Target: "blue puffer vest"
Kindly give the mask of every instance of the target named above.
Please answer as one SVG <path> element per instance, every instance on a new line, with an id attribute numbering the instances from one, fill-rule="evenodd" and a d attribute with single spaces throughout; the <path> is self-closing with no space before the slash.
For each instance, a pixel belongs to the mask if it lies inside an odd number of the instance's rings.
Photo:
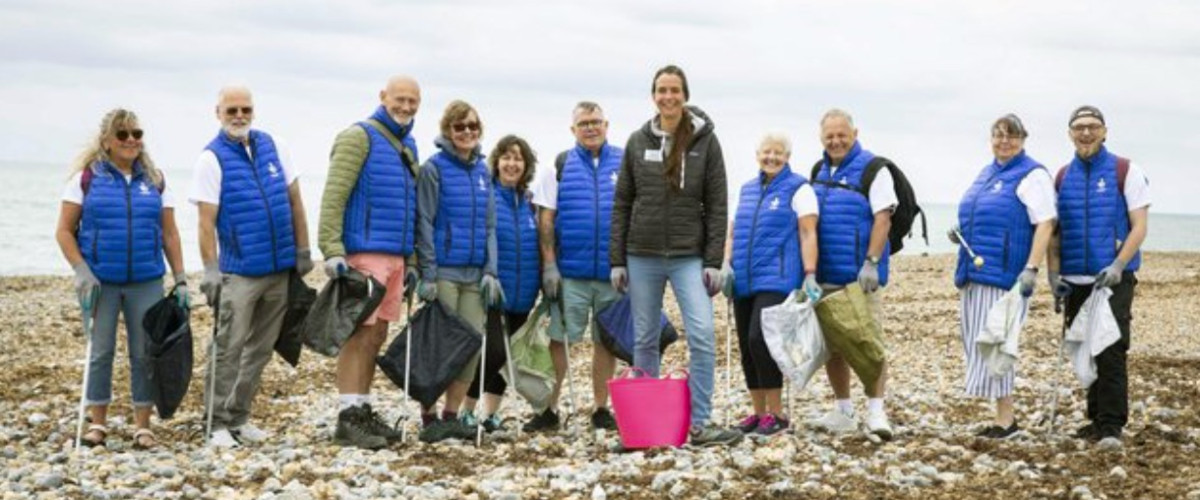
<path id="1" fill-rule="evenodd" d="M 827 154 L 813 184 L 820 207 L 818 226 L 819 259 L 817 277 L 818 283 L 834 285 L 845 285 L 857 280 L 858 273 L 867 255 L 874 218 L 868 197 L 861 192 L 861 183 L 866 167 L 875 156 L 869 151 L 864 149 L 856 142 L 836 170 L 835 174 L 831 176 L 830 159 Z M 888 283 L 890 244 L 885 244 L 878 271 L 881 286 Z"/>
<path id="2" fill-rule="evenodd" d="M 374 252 L 408 257 L 413 253 L 417 202 L 416 179 L 413 172 L 391 142 L 373 126 L 364 121 L 359 124 L 367 134 L 369 141 L 369 151 L 355 186 L 350 195 L 344 216 L 343 240 L 347 253 Z M 395 134 L 412 153 L 409 159 L 415 166 L 417 161 L 415 140 L 408 133 L 410 128 L 400 127 L 384 113 L 382 121 L 378 116 L 372 116 Z"/>
<path id="3" fill-rule="evenodd" d="M 127 183 L 123 174 L 107 161 L 93 166 L 93 174 L 83 200 L 81 222 L 76 235 L 80 250 L 90 269 L 103 284 L 130 284 L 161 278 L 165 271 L 162 244 L 162 200 L 158 188 L 146 177 L 140 164 L 135 164 L 131 180 Z"/>
<path id="4" fill-rule="evenodd" d="M 440 180 L 439 187 L 440 191 L 438 211 L 434 221 L 434 232 L 436 251 L 436 262 L 439 267 L 482 267 L 486 264 L 487 246 L 487 217 L 488 199 L 491 194 L 491 179 L 482 157 L 476 158 L 474 164 L 466 164 L 452 153 L 440 151 L 430 159 L 438 169 Z"/>
<path id="5" fill-rule="evenodd" d="M 734 295 L 741 299 L 762 292 L 773 292 L 786 294 L 799 287 L 802 280 L 801 251 L 799 244 L 797 221 L 798 217 L 791 205 L 794 195 L 807 181 L 792 171 L 788 164 L 764 187 L 765 174 L 761 173 L 742 186 L 733 228 L 732 267 L 734 271 Z"/>
<path id="6" fill-rule="evenodd" d="M 222 171 L 222 179 L 217 224 L 220 246 L 219 264 L 221 272 L 247 276 L 262 276 L 290 269 L 296 265 L 296 249 L 287 182 L 272 138 L 263 131 L 250 130 L 249 143 L 254 153 L 253 161 L 248 155 L 245 147 L 222 132 L 208 144 L 207 149 L 215 154 Z"/>
<path id="7" fill-rule="evenodd" d="M 960 247 L 955 275 L 955 285 L 962 288 L 968 281 L 1007 290 L 1013 287 L 1029 258 L 1035 226 L 1031 224 L 1026 207 L 1017 195 L 1017 187 L 1029 173 L 1044 167 L 1021 151 L 1004 166 L 995 161 L 985 167 L 961 200 L 958 210 L 958 222 L 962 236 L 976 254 L 984 259 L 983 268 L 976 268 L 965 247 Z"/>
<path id="8" fill-rule="evenodd" d="M 1061 274 L 1066 275 L 1095 275 L 1114 261 L 1131 228 L 1122 187 L 1118 185 L 1117 164 L 1118 157 L 1103 147 L 1091 158 L 1084 161 L 1076 156 L 1068 166 L 1061 183 L 1057 205 L 1061 240 Z M 1140 251 L 1126 266 L 1126 271 L 1137 271 L 1140 266 Z"/>
<path id="9" fill-rule="evenodd" d="M 593 167 L 591 152 L 581 145 L 577 145 L 567 156 L 558 189 L 555 229 L 558 245 L 557 259 L 560 272 L 565 278 L 593 280 L 609 280 L 610 266 L 608 256 L 613 198 L 623 153 L 622 149 L 606 143 L 601 149 L 598 167 Z"/>
<path id="10" fill-rule="evenodd" d="M 540 261 L 534 208 L 523 193 L 517 193 L 514 188 L 501 186 L 498 181 L 493 185 L 497 196 L 495 201 L 496 213 L 496 234 L 498 250 L 498 272 L 506 300 L 504 307 L 505 312 L 524 314 L 532 309 L 540 288 Z"/>

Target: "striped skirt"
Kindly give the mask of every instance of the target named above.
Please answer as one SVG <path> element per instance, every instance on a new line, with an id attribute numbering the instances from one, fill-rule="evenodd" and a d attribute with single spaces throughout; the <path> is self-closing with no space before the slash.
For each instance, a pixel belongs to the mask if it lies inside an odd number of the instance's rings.
<path id="1" fill-rule="evenodd" d="M 1013 393 L 1016 368 L 1001 376 L 993 376 L 987 366 L 986 361 L 975 343 L 985 326 L 988 313 L 994 304 L 1000 300 L 1007 291 L 999 288 L 970 282 L 960 293 L 960 324 L 964 350 L 966 370 L 964 391 L 967 395 L 993 399 L 1009 396 Z M 1025 320 L 1027 309 L 1021 311 L 1021 323 Z"/>

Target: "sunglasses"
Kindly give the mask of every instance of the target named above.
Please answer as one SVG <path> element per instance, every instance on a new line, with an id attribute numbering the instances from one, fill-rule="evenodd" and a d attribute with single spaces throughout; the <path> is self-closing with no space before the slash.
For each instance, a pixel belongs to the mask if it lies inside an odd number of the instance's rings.
<path id="1" fill-rule="evenodd" d="M 127 140 L 131 137 L 136 140 L 142 140 L 144 133 L 142 129 L 133 129 L 131 130 L 120 130 L 116 131 L 114 135 L 117 140 L 122 142 Z"/>
<path id="2" fill-rule="evenodd" d="M 469 130 L 472 132 L 477 132 L 480 130 L 481 126 L 479 122 L 469 122 L 467 123 L 456 123 L 451 125 L 453 132 L 460 133 Z"/>
<path id="3" fill-rule="evenodd" d="M 253 107 L 249 106 L 245 106 L 241 107 L 231 107 L 225 108 L 225 114 L 229 116 L 236 116 L 239 112 L 244 115 L 249 115 L 253 113 Z"/>

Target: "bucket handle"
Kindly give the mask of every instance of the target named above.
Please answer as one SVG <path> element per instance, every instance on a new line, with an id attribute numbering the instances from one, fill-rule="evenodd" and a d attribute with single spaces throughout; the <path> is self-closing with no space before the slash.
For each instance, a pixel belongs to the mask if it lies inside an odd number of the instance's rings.
<path id="1" fill-rule="evenodd" d="M 633 366 L 627 366 L 616 375 L 615 379 L 636 378 L 649 378 L 648 374 L 641 368 Z M 686 368 L 674 368 L 667 371 L 661 378 L 666 379 L 687 379 L 690 375 Z M 678 374 L 682 374 L 682 377 L 677 377 Z"/>

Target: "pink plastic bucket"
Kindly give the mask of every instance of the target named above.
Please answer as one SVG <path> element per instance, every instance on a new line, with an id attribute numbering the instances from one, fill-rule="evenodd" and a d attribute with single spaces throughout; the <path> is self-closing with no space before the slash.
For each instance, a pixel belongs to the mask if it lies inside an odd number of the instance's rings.
<path id="1" fill-rule="evenodd" d="M 641 369 L 627 368 L 616 378 L 610 380 L 608 384 L 622 445 L 628 449 L 640 449 L 662 446 L 681 447 L 686 441 L 691 417 L 690 394 L 687 371 L 679 370 L 683 377 L 648 378 Z"/>

